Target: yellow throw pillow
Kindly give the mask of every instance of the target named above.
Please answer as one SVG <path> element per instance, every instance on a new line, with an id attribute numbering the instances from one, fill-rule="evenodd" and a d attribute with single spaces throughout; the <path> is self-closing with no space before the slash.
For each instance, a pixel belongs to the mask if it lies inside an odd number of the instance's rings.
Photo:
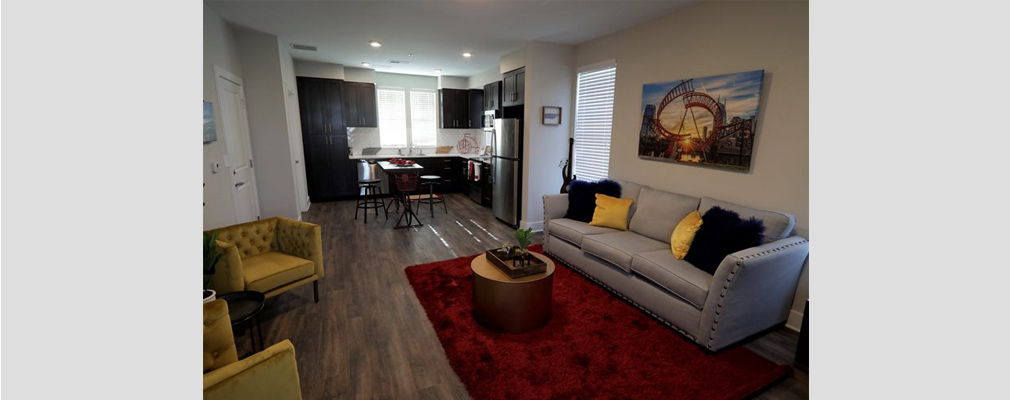
<path id="1" fill-rule="evenodd" d="M 700 213 L 697 211 L 693 211 L 680 221 L 674 230 L 671 236 L 671 246 L 672 252 L 676 259 L 683 259 L 687 254 L 697 232 L 703 223 Z"/>
<path id="2" fill-rule="evenodd" d="M 620 199 L 602 194 L 596 194 L 596 206 L 590 226 L 594 226 L 607 227 L 625 231 L 627 230 L 627 219 L 633 199 L 629 198 L 624 198 Z"/>

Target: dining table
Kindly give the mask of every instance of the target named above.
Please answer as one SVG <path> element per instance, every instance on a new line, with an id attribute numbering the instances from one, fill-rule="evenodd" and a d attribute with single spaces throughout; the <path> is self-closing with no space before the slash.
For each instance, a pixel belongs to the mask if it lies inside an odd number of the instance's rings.
<path id="1" fill-rule="evenodd" d="M 425 168 L 421 165 L 416 163 L 409 165 L 399 165 L 386 161 L 376 162 L 380 167 L 388 176 L 391 183 L 390 187 L 390 191 L 393 195 L 393 199 L 390 205 L 395 201 L 398 206 L 402 205 L 403 210 L 393 229 L 400 229 L 409 228 L 413 226 L 423 226 L 418 217 L 409 203 L 405 201 L 405 196 L 410 194 L 400 192 L 396 185 L 397 179 L 396 175 L 406 173 L 415 173 L 419 174 Z"/>

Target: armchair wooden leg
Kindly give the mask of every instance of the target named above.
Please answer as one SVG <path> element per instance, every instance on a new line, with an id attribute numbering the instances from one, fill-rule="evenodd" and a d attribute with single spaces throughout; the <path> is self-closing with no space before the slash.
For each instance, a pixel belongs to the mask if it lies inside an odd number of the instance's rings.
<path id="1" fill-rule="evenodd" d="M 318 280 L 313 282 L 313 286 L 314 302 L 317 303 L 319 302 L 318 281 Z"/>

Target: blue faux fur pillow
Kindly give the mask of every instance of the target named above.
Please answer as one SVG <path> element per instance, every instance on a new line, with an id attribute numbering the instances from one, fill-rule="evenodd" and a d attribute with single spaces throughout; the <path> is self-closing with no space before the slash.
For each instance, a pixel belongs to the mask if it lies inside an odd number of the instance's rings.
<path id="1" fill-rule="evenodd" d="M 575 180 L 569 183 L 569 205 L 565 218 L 571 219 L 588 223 L 591 222 L 596 206 L 596 200 L 595 195 L 598 193 L 617 198 L 621 197 L 621 187 L 619 183 L 610 179 L 605 179 L 594 182 L 589 182 L 581 180 Z"/>
<path id="2" fill-rule="evenodd" d="M 684 259 L 696 267 L 710 274 L 714 274 L 719 265 L 726 256 L 737 251 L 760 245 L 763 240 L 763 235 L 765 228 L 761 220 L 754 218 L 744 220 L 735 212 L 726 210 L 719 207 L 713 207 L 702 216 L 702 225 L 696 234 Z"/>

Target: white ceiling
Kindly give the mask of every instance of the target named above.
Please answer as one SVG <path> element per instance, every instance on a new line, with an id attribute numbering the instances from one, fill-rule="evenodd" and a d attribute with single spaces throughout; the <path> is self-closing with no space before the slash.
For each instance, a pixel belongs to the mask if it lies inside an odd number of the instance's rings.
<path id="1" fill-rule="evenodd" d="M 469 76 L 497 65 L 501 56 L 522 47 L 525 41 L 534 40 L 566 44 L 579 44 L 664 15 L 697 3 L 702 0 L 644 1 L 546 1 L 427 1 L 210 1 L 204 2 L 224 19 L 237 25 L 273 34 L 291 43 L 318 46 L 318 52 L 291 50 L 296 59 L 337 63 L 352 67 L 361 67 L 363 61 L 368 61 L 376 71 L 428 75 L 435 75 L 434 69 L 441 68 L 444 75 Z M 413 61 L 409 66 L 391 65 L 390 60 Z M 370 40 L 380 40 L 382 48 L 369 47 Z M 474 53 L 470 59 L 460 54 L 467 51 Z"/>

